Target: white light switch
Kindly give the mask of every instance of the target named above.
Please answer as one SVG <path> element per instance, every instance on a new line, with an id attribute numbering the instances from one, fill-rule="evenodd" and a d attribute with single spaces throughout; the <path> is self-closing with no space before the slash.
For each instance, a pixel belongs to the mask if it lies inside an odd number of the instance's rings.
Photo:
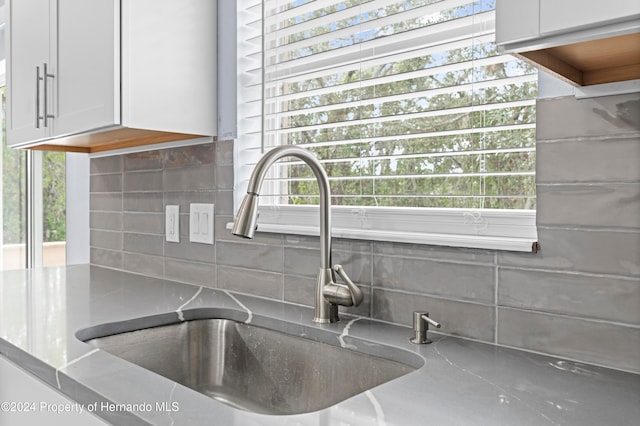
<path id="1" fill-rule="evenodd" d="M 190 241 L 193 242 L 207 244 L 214 244 L 214 204 L 208 204 L 192 203 L 190 206 Z"/>
<path id="2" fill-rule="evenodd" d="M 173 242 L 179 242 L 179 205 L 166 205 L 165 223 L 165 227 L 166 241 Z"/>

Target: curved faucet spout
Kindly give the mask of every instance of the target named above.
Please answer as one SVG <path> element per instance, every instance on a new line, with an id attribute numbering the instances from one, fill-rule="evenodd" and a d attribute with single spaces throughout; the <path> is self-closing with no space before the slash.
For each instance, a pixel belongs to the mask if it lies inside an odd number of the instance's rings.
<path id="1" fill-rule="evenodd" d="M 262 184 L 268 170 L 276 161 L 289 156 L 303 160 L 312 170 L 317 180 L 320 192 L 320 248 L 321 254 L 320 265 L 321 269 L 331 269 L 331 209 L 330 186 L 327 174 L 317 158 L 307 150 L 296 146 L 283 146 L 272 149 L 260 159 L 251 175 L 247 190 L 247 194 L 242 203 L 232 230 L 233 234 L 241 237 L 252 238 L 256 228 L 258 198 Z"/>
<path id="2" fill-rule="evenodd" d="M 338 304 L 347 306 L 358 305 L 362 299 L 362 293 L 348 278 L 342 268 L 337 265 L 340 277 L 345 281 L 346 286 L 336 284 L 334 271 L 331 264 L 331 196 L 329 180 L 323 167 L 314 155 L 302 148 L 295 146 L 282 146 L 273 149 L 264 155 L 257 164 L 251 176 L 248 186 L 247 193 L 241 205 L 232 229 L 232 234 L 246 238 L 253 238 L 256 228 L 258 212 L 258 199 L 261 187 L 268 170 L 275 162 L 285 157 L 295 157 L 305 162 L 312 170 L 317 180 L 320 192 L 320 268 L 316 285 L 315 298 L 315 322 L 326 323 L 339 321 L 337 308 Z"/>

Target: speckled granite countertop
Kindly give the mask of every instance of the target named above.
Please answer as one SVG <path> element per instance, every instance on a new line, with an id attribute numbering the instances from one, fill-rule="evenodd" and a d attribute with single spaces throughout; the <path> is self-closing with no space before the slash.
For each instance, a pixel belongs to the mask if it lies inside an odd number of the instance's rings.
<path id="1" fill-rule="evenodd" d="M 177 403 L 178 411 L 98 411 L 102 418 L 114 424 L 195 425 L 375 425 L 637 425 L 640 418 L 640 376 L 559 359 L 433 334 L 434 344 L 417 346 L 409 343 L 410 329 L 361 318 L 344 316 L 338 324 L 318 325 L 311 322 L 313 312 L 310 308 L 88 266 L 67 267 L 3 272 L 0 287 L 0 354 L 81 404 L 105 403 L 130 404 L 165 402 Z M 195 319 L 216 317 L 232 319 L 325 341 L 332 340 L 334 344 L 356 348 L 366 346 L 375 352 L 378 344 L 393 346 L 405 361 L 420 365 L 418 370 L 326 409 L 301 415 L 279 416 L 260 415 L 235 409 L 79 341 L 76 333 L 84 338 L 116 331 Z"/>

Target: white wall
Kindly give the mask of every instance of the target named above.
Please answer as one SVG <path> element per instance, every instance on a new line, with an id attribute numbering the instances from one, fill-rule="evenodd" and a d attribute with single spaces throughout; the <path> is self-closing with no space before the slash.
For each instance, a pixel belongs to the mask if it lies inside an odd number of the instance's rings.
<path id="1" fill-rule="evenodd" d="M 67 224 L 66 241 L 66 254 L 67 264 L 85 264 L 89 262 L 89 159 L 87 154 L 73 153 L 67 153 L 66 158 L 66 220 Z"/>

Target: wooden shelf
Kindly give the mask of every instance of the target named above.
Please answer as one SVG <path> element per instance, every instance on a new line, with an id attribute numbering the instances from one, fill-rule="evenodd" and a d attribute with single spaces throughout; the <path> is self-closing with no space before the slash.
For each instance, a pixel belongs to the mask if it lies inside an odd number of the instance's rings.
<path id="1" fill-rule="evenodd" d="M 128 128 L 122 128 L 92 133 L 68 136 L 50 140 L 44 143 L 23 146 L 19 147 L 36 150 L 90 153 L 140 146 L 205 137 L 208 136 L 145 130 Z"/>
<path id="2" fill-rule="evenodd" d="M 517 55 L 554 74 L 576 86 L 586 86 L 598 84 L 640 79 L 640 32 L 630 34 L 542 49 L 517 53 Z"/>

